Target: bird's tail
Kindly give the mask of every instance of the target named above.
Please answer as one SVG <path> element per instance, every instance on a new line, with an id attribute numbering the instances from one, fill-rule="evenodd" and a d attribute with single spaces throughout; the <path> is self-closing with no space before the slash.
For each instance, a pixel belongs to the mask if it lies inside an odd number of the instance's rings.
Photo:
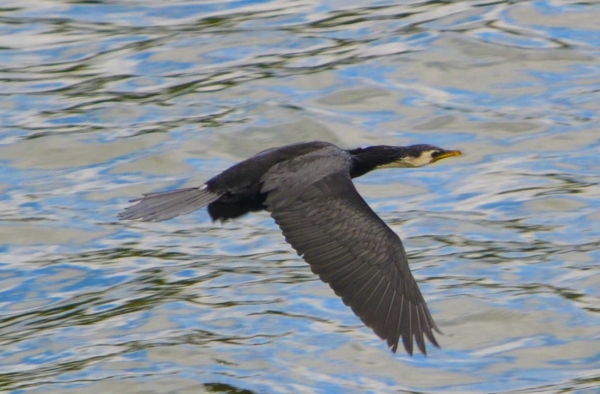
<path id="1" fill-rule="evenodd" d="M 221 195 L 212 192 L 208 190 L 206 185 L 200 187 L 190 188 L 154 193 L 144 194 L 144 197 L 129 201 L 138 203 L 127 208 L 118 215 L 120 220 L 140 219 L 143 221 L 163 221 L 184 214 L 190 213 L 203 207 L 218 199 Z"/>

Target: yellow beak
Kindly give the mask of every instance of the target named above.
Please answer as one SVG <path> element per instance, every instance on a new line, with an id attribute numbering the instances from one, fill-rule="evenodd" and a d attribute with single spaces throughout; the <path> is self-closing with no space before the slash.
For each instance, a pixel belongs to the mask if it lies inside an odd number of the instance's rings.
<path id="1" fill-rule="evenodd" d="M 432 163 L 433 163 L 446 158 L 458 156 L 461 156 L 462 154 L 460 151 L 456 150 L 453 150 L 449 151 L 445 151 L 441 154 L 432 159 Z"/>

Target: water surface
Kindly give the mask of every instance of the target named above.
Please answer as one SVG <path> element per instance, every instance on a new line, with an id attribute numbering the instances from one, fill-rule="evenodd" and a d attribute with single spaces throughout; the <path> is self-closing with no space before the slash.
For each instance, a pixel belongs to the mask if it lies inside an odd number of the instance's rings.
<path id="1" fill-rule="evenodd" d="M 486 393 L 506 391 L 534 393 L 596 392 L 600 390 L 600 163 L 600 6 L 592 1 L 340 1 L 332 0 L 106 1 L 7 1 L 0 7 L 0 343 L 0 389 L 7 392 L 106 393 L 269 392 L 294 393 L 357 392 Z M 392 353 L 291 250 L 266 212 L 224 224 L 212 223 L 204 211 L 162 223 L 116 222 L 117 213 L 141 193 L 198 184 L 236 162 L 270 146 L 314 139 L 326 140 L 347 148 L 372 144 L 430 143 L 464 151 L 464 156 L 417 170 L 382 170 L 356 180 L 358 188 L 378 214 L 403 238 L 415 276 L 440 328 L 442 349 L 430 347 L 428 357 Z"/>

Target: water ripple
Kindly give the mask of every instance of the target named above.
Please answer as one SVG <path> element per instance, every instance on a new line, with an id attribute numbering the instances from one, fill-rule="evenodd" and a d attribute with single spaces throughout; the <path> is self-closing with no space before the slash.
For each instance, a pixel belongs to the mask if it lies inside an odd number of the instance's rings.
<path id="1" fill-rule="evenodd" d="M 599 9 L 594 2 L 469 0 L 457 2 L 416 0 L 367 2 L 267 0 L 107 2 L 109 1 L 5 1 L 0 10 L 0 293 L 1 390 L 9 392 L 359 392 L 596 392 L 600 386 L 600 261 L 598 136 L 600 77 Z M 426 142 L 464 151 L 462 159 L 417 170 L 379 171 L 358 180 L 357 187 L 369 203 L 404 241 L 412 268 L 443 335 L 440 349 L 431 349 L 428 357 L 393 355 L 296 256 L 265 212 L 226 224 L 211 223 L 204 211 L 163 223 L 118 223 L 115 216 L 129 199 L 144 192 L 198 184 L 226 167 L 267 147 L 317 138 L 345 146 Z"/>

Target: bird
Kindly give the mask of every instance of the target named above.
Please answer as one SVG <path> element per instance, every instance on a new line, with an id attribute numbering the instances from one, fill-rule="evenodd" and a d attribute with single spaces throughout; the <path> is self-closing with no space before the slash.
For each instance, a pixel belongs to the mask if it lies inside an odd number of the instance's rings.
<path id="1" fill-rule="evenodd" d="M 267 210 L 280 228 L 286 240 L 309 265 L 311 270 L 324 282 L 328 284 L 342 301 L 396 353 L 400 337 L 407 353 L 412 356 L 414 341 L 423 355 L 427 354 L 424 338 L 439 348 L 434 332 L 442 333 L 434 321 L 410 269 L 401 239 L 369 206 L 357 191 L 351 180 L 378 169 L 422 167 L 446 158 L 462 155 L 459 150 L 447 150 L 431 145 L 391 146 L 383 145 L 343 150 L 330 142 L 310 141 L 267 149 L 234 165 L 197 187 L 145 194 L 119 214 L 120 220 L 164 221 L 205 207 L 213 221 L 225 221 L 237 218 L 250 212 Z"/>

